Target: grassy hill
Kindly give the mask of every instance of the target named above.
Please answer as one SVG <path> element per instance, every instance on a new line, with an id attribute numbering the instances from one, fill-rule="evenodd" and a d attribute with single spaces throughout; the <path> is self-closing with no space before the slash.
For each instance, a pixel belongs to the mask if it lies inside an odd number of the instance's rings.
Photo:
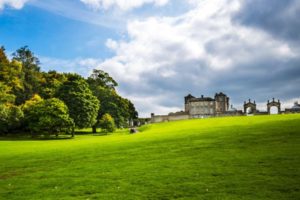
<path id="1" fill-rule="evenodd" d="M 272 116 L 238 117 L 192 120 L 149 125 L 142 127 L 140 133 L 130 135 L 124 131 L 108 136 L 78 135 L 75 139 L 61 140 L 12 140 L 1 138 L 0 143 L 0 199 L 130 199 L 243 199 L 294 199 L 300 198 L 300 115 L 279 115 Z"/>

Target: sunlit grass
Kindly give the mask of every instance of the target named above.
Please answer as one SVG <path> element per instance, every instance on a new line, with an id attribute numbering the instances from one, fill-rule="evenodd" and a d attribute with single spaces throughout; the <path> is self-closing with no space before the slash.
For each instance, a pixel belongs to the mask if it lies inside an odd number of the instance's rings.
<path id="1" fill-rule="evenodd" d="M 0 199 L 176 199 L 293 199 L 297 199 L 300 194 L 299 182 L 300 170 L 300 115 L 278 115 L 274 116 L 238 117 L 192 120 L 148 125 L 140 128 L 140 133 L 130 134 L 127 129 L 119 130 L 115 133 L 103 136 L 99 133 L 95 135 L 91 134 L 91 129 L 81 131 L 89 134 L 76 135 L 75 139 L 55 140 L 0 140 Z"/>

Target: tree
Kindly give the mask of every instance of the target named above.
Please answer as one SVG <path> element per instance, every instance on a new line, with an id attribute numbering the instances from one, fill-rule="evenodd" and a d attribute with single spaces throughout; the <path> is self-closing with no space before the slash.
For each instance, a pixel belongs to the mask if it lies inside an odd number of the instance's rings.
<path id="1" fill-rule="evenodd" d="M 20 107 L 10 104 L 6 105 L 2 104 L 0 104 L 0 133 L 6 133 L 11 132 L 20 128 L 24 115 Z"/>
<path id="2" fill-rule="evenodd" d="M 94 69 L 93 72 L 87 80 L 87 81 L 91 88 L 92 87 L 97 87 L 99 86 L 110 89 L 115 89 L 118 85 L 116 81 L 107 73 L 101 70 Z"/>
<path id="3" fill-rule="evenodd" d="M 42 81 L 41 86 L 39 89 L 39 93 L 44 99 L 51 98 L 55 97 L 55 95 L 62 84 L 67 81 L 67 78 L 65 74 L 62 74 L 55 71 L 50 71 L 48 72 L 44 72 L 42 73 L 43 79 L 43 83 Z"/>
<path id="4" fill-rule="evenodd" d="M 115 125 L 114 120 L 111 115 L 107 114 L 104 114 L 101 119 L 100 122 L 100 126 L 103 132 L 107 133 L 110 132 L 114 132 L 116 128 Z"/>
<path id="5" fill-rule="evenodd" d="M 9 111 L 5 105 L 4 104 L 0 104 L 0 133 L 7 133 L 8 131 L 8 125 Z"/>
<path id="6" fill-rule="evenodd" d="M 15 99 L 15 95 L 11 94 L 11 88 L 6 85 L 2 82 L 0 82 L 0 104 L 14 103 Z"/>
<path id="7" fill-rule="evenodd" d="M 22 105 L 22 109 L 25 113 L 30 110 L 32 106 L 44 100 L 37 94 L 35 94 L 32 98 L 28 100 Z"/>
<path id="8" fill-rule="evenodd" d="M 28 122 L 28 126 L 31 133 L 35 135 L 39 134 L 43 134 L 47 136 L 54 134 L 57 136 L 61 133 L 72 133 L 73 137 L 74 121 L 70 117 L 68 113 L 68 107 L 64 103 L 64 102 L 60 100 L 55 98 L 50 98 L 52 99 L 43 100 L 35 104 L 31 105 L 26 116 L 25 116 Z"/>
<path id="9" fill-rule="evenodd" d="M 20 62 L 14 60 L 10 62 L 5 53 L 5 50 L 2 46 L 0 49 L 0 81 L 10 88 L 10 93 L 15 95 L 16 97 L 18 93 L 19 94 L 22 94 L 24 89 L 23 85 L 22 76 L 23 78 L 22 65 Z"/>
<path id="10" fill-rule="evenodd" d="M 126 101 L 128 101 L 128 105 L 129 117 L 130 127 L 131 125 L 135 126 L 135 122 L 137 121 L 138 117 L 138 112 L 137 112 L 135 107 L 133 103 L 129 100 Z"/>
<path id="11" fill-rule="evenodd" d="M 23 122 L 24 118 L 24 114 L 20 107 L 15 105 L 9 105 L 7 106 L 9 111 L 8 120 L 8 131 L 12 132 L 13 131 L 19 130 Z"/>
<path id="12" fill-rule="evenodd" d="M 133 104 L 127 99 L 123 98 L 119 95 L 117 93 L 115 89 L 118 85 L 116 81 L 107 73 L 101 70 L 94 69 L 92 74 L 87 80 L 91 89 L 100 102 L 101 105 L 99 110 L 97 119 L 100 120 L 105 113 L 109 113 L 114 119 L 117 127 L 124 127 L 128 126 L 128 121 L 132 121 L 138 117 L 138 114 Z"/>
<path id="13" fill-rule="evenodd" d="M 88 85 L 84 79 L 78 75 L 73 75 L 69 74 L 68 79 L 59 89 L 57 93 L 58 98 L 65 102 L 69 109 L 70 116 L 74 121 L 77 128 L 83 128 L 92 127 L 96 122 L 97 115 L 99 108 L 100 103 L 96 97 L 92 93 Z"/>
<path id="14" fill-rule="evenodd" d="M 31 98 L 34 94 L 38 93 L 40 87 L 43 80 L 42 74 L 40 73 L 40 69 L 39 65 L 40 63 L 38 58 L 34 56 L 34 53 L 29 50 L 27 46 L 24 46 L 16 51 L 13 55 L 13 59 L 14 63 L 16 61 L 21 63 L 22 65 L 22 71 L 20 74 L 23 83 L 24 91 L 17 93 L 16 103 L 19 105 L 23 103 L 27 100 Z"/>
<path id="15" fill-rule="evenodd" d="M 5 53 L 5 49 L 2 45 L 0 48 L 0 63 L 9 63 L 9 61 Z"/>
<path id="16" fill-rule="evenodd" d="M 17 60 L 17 61 L 21 62 L 26 70 L 39 71 L 40 71 L 40 67 L 39 66 L 40 62 L 38 58 L 36 57 L 35 56 L 33 52 L 27 47 L 29 46 L 25 46 L 20 48 L 13 53 L 13 60 Z"/>

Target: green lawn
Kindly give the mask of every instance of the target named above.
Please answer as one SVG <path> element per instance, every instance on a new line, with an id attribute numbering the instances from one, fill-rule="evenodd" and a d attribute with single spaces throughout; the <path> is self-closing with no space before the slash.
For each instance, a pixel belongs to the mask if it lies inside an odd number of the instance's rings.
<path id="1" fill-rule="evenodd" d="M 150 125 L 142 127 L 140 133 L 130 135 L 123 131 L 109 136 L 77 135 L 75 139 L 55 140 L 16 140 L 0 139 L 0 200 L 20 199 L 121 199 L 216 199 L 220 200 L 247 199 L 251 200 L 262 199 L 288 199 L 295 200 L 300 198 L 300 115 L 278 115 L 272 116 L 238 117 L 192 120 Z"/>

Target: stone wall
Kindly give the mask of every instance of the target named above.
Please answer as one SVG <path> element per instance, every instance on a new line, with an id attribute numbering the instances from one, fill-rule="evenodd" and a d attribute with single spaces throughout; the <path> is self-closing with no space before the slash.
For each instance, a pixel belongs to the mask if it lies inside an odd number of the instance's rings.
<path id="1" fill-rule="evenodd" d="M 168 115 L 157 115 L 151 114 L 151 123 L 167 122 L 170 121 L 185 120 L 190 118 L 190 117 L 187 113 L 183 112 L 179 112 L 177 113 L 171 113 Z"/>

